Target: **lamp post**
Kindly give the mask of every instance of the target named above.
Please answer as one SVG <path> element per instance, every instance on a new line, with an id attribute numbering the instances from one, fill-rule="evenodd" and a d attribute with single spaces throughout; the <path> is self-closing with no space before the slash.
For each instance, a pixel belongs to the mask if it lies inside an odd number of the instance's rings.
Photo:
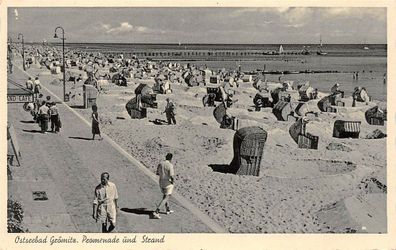
<path id="1" fill-rule="evenodd" d="M 21 40 L 22 41 L 22 52 L 23 66 L 23 70 L 26 71 L 25 57 L 24 42 L 24 38 L 23 34 L 19 33 L 18 36 L 18 40 Z M 21 39 L 20 38 L 21 36 Z"/>
<path id="2" fill-rule="evenodd" d="M 64 48 L 65 39 L 64 35 L 65 33 L 63 27 L 59 26 L 55 28 L 55 33 L 54 38 L 58 38 L 57 34 L 57 30 L 60 29 L 62 30 L 62 38 L 59 38 L 62 40 L 62 44 L 63 62 L 63 99 L 66 103 L 66 97 L 65 80 L 65 52 Z"/>
<path id="3" fill-rule="evenodd" d="M 12 44 L 13 42 L 11 37 L 9 36 L 8 40 L 7 53 L 7 61 L 8 65 L 7 69 L 8 69 L 7 73 L 11 73 L 12 75 L 13 71 L 13 63 L 12 65 L 13 57 Z"/>

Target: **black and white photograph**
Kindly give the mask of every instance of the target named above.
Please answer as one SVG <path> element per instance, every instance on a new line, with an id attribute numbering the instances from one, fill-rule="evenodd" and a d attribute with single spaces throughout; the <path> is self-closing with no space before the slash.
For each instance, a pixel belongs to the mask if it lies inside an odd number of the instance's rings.
<path id="1" fill-rule="evenodd" d="M 80 7 L 22 6 L 9 4 L 6 8 L 6 43 L 1 45 L 7 59 L 7 104 L 6 108 L 7 140 L 7 235 L 18 234 L 16 243 L 32 233 L 85 233 L 78 241 L 95 242 L 88 233 L 105 233 L 120 234 L 147 233 L 137 241 L 162 242 L 166 234 L 188 234 L 205 233 L 265 235 L 270 234 L 301 234 L 376 235 L 389 233 L 388 203 L 387 116 L 388 84 L 388 10 L 387 6 L 323 7 L 319 6 L 247 7 L 132 6 Z"/>

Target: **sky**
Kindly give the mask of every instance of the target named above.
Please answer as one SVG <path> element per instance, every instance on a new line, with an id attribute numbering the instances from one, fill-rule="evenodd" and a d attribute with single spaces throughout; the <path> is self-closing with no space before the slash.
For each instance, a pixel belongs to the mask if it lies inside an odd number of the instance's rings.
<path id="1" fill-rule="evenodd" d="M 321 36 L 323 43 L 387 43 L 386 32 L 387 24 L 386 8 L 360 8 L 356 7 L 348 8 L 323 7 L 279 8 L 268 7 L 258 8 L 223 8 L 218 7 L 196 8 L 176 8 L 172 7 L 150 8 L 135 7 L 131 8 L 51 8 L 38 7 L 34 8 L 8 8 L 8 34 L 16 41 L 18 33 L 22 33 L 26 42 L 59 42 L 59 39 L 53 39 L 54 31 L 57 26 L 62 26 L 65 31 L 66 42 L 109 43 L 213 43 L 246 44 L 290 44 L 318 43 Z"/>

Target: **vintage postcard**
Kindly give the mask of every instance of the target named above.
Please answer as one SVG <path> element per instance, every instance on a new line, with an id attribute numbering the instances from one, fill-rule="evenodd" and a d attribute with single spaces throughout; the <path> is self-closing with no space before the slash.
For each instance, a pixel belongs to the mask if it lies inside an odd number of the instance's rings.
<path id="1" fill-rule="evenodd" d="M 34 4 L 27 1 L 2 1 L 1 8 L 2 125 L 4 129 L 2 138 L 3 179 L 2 242 L 7 243 L 1 249 L 57 248 L 192 249 L 394 249 L 395 223 L 394 101 L 395 3 L 391 1 L 326 5 L 324 0 L 315 4 L 291 2 L 284 6 L 275 2 L 213 2 L 203 3 L 151 2 L 79 3 L 68 1 Z"/>

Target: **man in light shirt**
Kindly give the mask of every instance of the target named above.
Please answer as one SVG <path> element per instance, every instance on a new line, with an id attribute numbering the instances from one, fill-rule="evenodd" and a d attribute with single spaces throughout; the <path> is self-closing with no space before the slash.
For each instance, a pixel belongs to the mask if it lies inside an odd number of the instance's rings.
<path id="1" fill-rule="evenodd" d="M 95 189 L 95 195 L 93 203 L 93 213 L 92 215 L 95 220 L 100 220 L 102 224 L 102 233 L 108 233 L 113 231 L 115 227 L 116 223 L 116 215 L 118 208 L 118 194 L 117 189 L 115 184 L 109 181 L 109 173 L 105 172 L 101 174 L 101 182 Z M 108 227 L 108 223 L 110 224 Z"/>
<path id="2" fill-rule="evenodd" d="M 159 205 L 158 205 L 156 210 L 153 214 L 154 218 L 158 219 L 162 218 L 159 215 L 160 209 L 164 204 L 166 209 L 166 214 L 174 213 L 173 212 L 169 206 L 168 200 L 173 191 L 174 185 L 174 170 L 173 166 L 171 162 L 173 156 L 170 152 L 166 156 L 166 160 L 161 162 L 158 166 L 156 174 L 159 175 L 159 185 L 161 190 L 163 194 L 163 198 Z"/>
<path id="3" fill-rule="evenodd" d="M 39 80 L 39 76 L 38 78 L 37 76 L 33 82 L 33 88 L 35 97 L 37 97 L 41 90 L 41 84 Z"/>
<path id="4" fill-rule="evenodd" d="M 26 88 L 30 90 L 33 90 L 33 82 L 31 77 L 30 76 L 26 82 Z"/>
<path id="5" fill-rule="evenodd" d="M 40 107 L 38 111 L 39 120 L 40 122 L 41 132 L 45 134 L 47 132 L 48 128 L 49 114 L 49 110 L 48 106 L 47 106 L 45 101 L 43 101 L 43 103 Z"/>

